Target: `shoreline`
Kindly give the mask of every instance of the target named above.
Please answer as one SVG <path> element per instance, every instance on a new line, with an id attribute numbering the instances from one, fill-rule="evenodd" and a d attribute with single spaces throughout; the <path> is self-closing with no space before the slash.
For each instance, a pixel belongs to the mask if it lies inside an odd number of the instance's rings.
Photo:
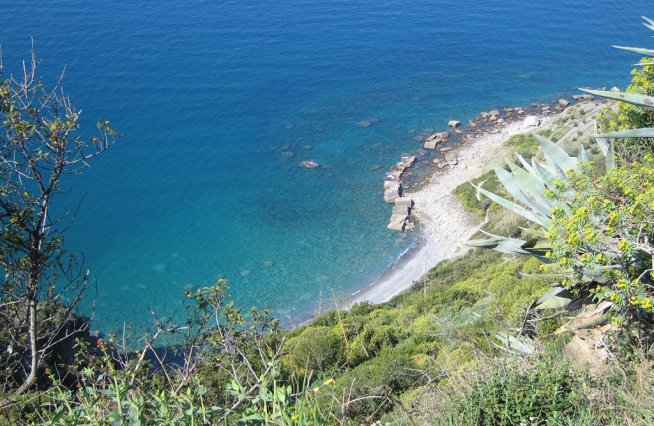
<path id="1" fill-rule="evenodd" d="M 412 287 L 431 269 L 441 262 L 462 255 L 471 249 L 464 244 L 486 223 L 473 214 L 464 210 L 459 201 L 452 193 L 455 188 L 462 184 L 480 176 L 493 168 L 490 162 L 505 151 L 504 142 L 514 135 L 549 127 L 555 120 L 565 114 L 567 108 L 554 114 L 544 111 L 535 111 L 532 107 L 529 115 L 525 114 L 518 119 L 503 122 L 498 126 L 491 126 L 485 129 L 479 135 L 479 129 L 469 126 L 459 134 L 461 142 L 455 145 L 448 154 L 456 156 L 455 164 L 438 169 L 429 159 L 427 167 L 431 167 L 421 179 L 402 195 L 413 199 L 415 204 L 410 215 L 418 221 L 417 231 L 420 235 L 415 243 L 408 249 L 379 277 L 361 289 L 349 296 L 346 307 L 348 308 L 357 303 L 368 302 L 375 304 L 385 303 Z M 535 126 L 526 119 L 534 116 L 539 120 Z M 534 105 L 540 108 L 542 104 Z"/>

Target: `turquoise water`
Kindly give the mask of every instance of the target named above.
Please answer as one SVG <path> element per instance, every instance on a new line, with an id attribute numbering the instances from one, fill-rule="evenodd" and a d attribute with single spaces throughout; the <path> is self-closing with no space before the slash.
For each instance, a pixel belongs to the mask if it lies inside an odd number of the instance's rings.
<path id="1" fill-rule="evenodd" d="M 448 119 L 467 120 L 482 110 L 549 100 L 574 92 L 575 87 L 625 85 L 634 56 L 611 49 L 610 44 L 647 45 L 650 33 L 640 25 L 640 15 L 649 13 L 651 2 L 581 1 L 561 0 L 531 4 L 515 0 L 356 1 L 246 1 L 88 2 L 82 1 L 0 2 L 0 37 L 6 68 L 17 70 L 18 61 L 28 55 L 32 36 L 46 77 L 51 77 L 67 63 L 66 88 L 89 122 L 102 115 L 124 135 L 119 144 L 96 161 L 91 169 L 70 181 L 72 199 L 85 198 L 67 238 L 67 247 L 84 252 L 98 287 L 94 326 L 106 331 L 121 328 L 123 321 L 139 326 L 150 322 L 147 305 L 165 316 L 179 313 L 187 285 L 209 285 L 222 275 L 230 279 L 232 296 L 242 307 L 270 305 L 287 323 L 358 289 L 379 274 L 411 244 L 412 237 L 385 230 L 390 209 L 381 200 L 383 173 L 405 152 L 417 149 L 411 130 L 443 127 Z M 296 164 L 310 158 L 323 165 L 317 170 L 300 169 Z M 357 122 L 375 117 L 377 124 L 361 129 Z"/>

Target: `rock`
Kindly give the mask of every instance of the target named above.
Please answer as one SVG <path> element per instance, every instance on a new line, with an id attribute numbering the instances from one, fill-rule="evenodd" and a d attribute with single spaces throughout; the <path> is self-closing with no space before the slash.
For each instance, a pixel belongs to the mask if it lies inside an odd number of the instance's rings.
<path id="1" fill-rule="evenodd" d="M 287 130 L 291 130 L 295 128 L 295 124 L 291 123 L 287 123 L 285 127 Z"/>
<path id="2" fill-rule="evenodd" d="M 408 220 L 405 224 L 405 229 L 411 231 L 415 229 L 415 224 L 412 222 L 408 222 Z"/>
<path id="3" fill-rule="evenodd" d="M 385 202 L 390 204 L 394 204 L 397 199 L 400 198 L 399 190 L 399 186 L 397 187 L 392 187 L 384 190 L 384 200 Z"/>
<path id="4" fill-rule="evenodd" d="M 288 160 L 287 161 L 293 158 L 294 157 L 294 153 L 290 151 L 283 151 L 281 152 L 281 156 L 284 160 Z"/>
<path id="5" fill-rule="evenodd" d="M 267 260 L 263 262 L 263 264 L 266 268 L 270 268 L 274 267 L 275 264 L 273 260 Z"/>
<path id="6" fill-rule="evenodd" d="M 609 90 L 612 92 L 618 93 L 621 92 L 621 88 L 620 90 L 619 88 L 614 86 L 615 87 L 613 87 Z"/>
<path id="7" fill-rule="evenodd" d="M 363 120 L 357 123 L 358 128 L 359 127 L 362 128 L 366 128 L 370 127 L 373 123 L 369 120 Z"/>
<path id="8" fill-rule="evenodd" d="M 316 169 L 320 167 L 320 165 L 316 162 L 312 160 L 306 160 L 299 163 L 299 166 L 304 168 L 311 169 Z"/>
<path id="9" fill-rule="evenodd" d="M 605 346 L 603 345 L 600 332 L 581 330 L 577 331 L 565 348 L 565 353 L 579 369 L 589 373 L 594 376 L 603 378 L 610 369 L 610 355 Z"/>
<path id="10" fill-rule="evenodd" d="M 451 151 L 454 148 L 452 147 L 444 147 L 439 150 L 444 153 L 447 152 Z"/>
<path id="11" fill-rule="evenodd" d="M 442 158 L 438 158 L 433 160 L 434 164 L 440 169 L 441 169 L 447 166 L 448 164 L 446 160 Z"/>
<path id="12" fill-rule="evenodd" d="M 392 214 L 395 215 L 403 215 L 408 216 L 410 212 L 410 208 L 407 206 L 394 206 L 392 210 Z"/>
<path id="13" fill-rule="evenodd" d="M 468 123 L 468 125 L 472 127 L 476 127 L 477 125 L 475 121 L 471 120 L 469 120 Z"/>
<path id="14" fill-rule="evenodd" d="M 309 144 L 305 145 L 302 147 L 307 150 L 309 150 L 313 149 L 313 146 Z"/>
<path id="15" fill-rule="evenodd" d="M 244 277 L 248 277 L 254 273 L 250 270 L 246 269 L 240 272 L 240 275 Z"/>
<path id="16" fill-rule="evenodd" d="M 405 168 L 408 168 L 412 167 L 415 161 L 416 157 L 414 156 L 410 156 L 403 158 L 401 165 L 402 164 Z"/>
<path id="17" fill-rule="evenodd" d="M 536 127 L 540 125 L 540 119 L 536 116 L 528 116 L 524 119 L 523 124 L 523 126 L 530 127 Z"/>
<path id="18" fill-rule="evenodd" d="M 486 119 L 488 118 L 490 114 L 487 112 L 481 112 L 480 114 L 480 118 L 485 120 Z"/>
<path id="19" fill-rule="evenodd" d="M 395 200 L 394 202 L 396 206 L 408 206 L 410 209 L 413 205 L 413 200 L 409 197 L 400 197 L 396 199 Z"/>
<path id="20" fill-rule="evenodd" d="M 392 167 L 390 171 L 391 176 L 395 177 L 395 178 L 399 179 L 405 170 L 406 168 L 404 165 L 400 164 Z"/>
<path id="21" fill-rule="evenodd" d="M 384 190 L 391 189 L 389 188 L 394 188 L 397 190 L 399 190 L 400 183 L 397 181 L 388 180 L 384 181 Z"/>
<path id="22" fill-rule="evenodd" d="M 500 111 L 498 109 L 494 109 L 496 110 L 493 110 L 488 113 L 490 115 L 488 116 L 493 116 L 497 118 L 500 114 Z"/>
<path id="23" fill-rule="evenodd" d="M 563 106 L 567 106 L 571 103 L 568 100 L 564 99 L 559 99 L 558 102 L 559 105 Z"/>
<path id="24" fill-rule="evenodd" d="M 424 143 L 424 147 L 425 149 L 429 149 L 431 150 L 435 149 L 438 142 L 434 140 L 430 141 L 428 141 Z"/>
<path id="25" fill-rule="evenodd" d="M 434 131 L 434 129 L 432 128 L 424 128 L 423 131 L 425 133 L 433 133 Z"/>
<path id="26" fill-rule="evenodd" d="M 415 136 L 414 139 L 419 142 L 422 142 L 426 140 L 425 136 L 421 135 L 417 135 L 419 136 Z"/>
<path id="27" fill-rule="evenodd" d="M 459 127 L 461 125 L 460 121 L 455 120 L 451 120 L 448 122 L 448 126 L 454 128 Z"/>
<path id="28" fill-rule="evenodd" d="M 381 165 L 375 164 L 377 165 L 373 165 L 372 168 L 373 171 L 377 171 L 383 168 Z"/>
<path id="29" fill-rule="evenodd" d="M 387 229 L 400 232 L 404 230 L 405 222 L 407 217 L 403 215 L 392 215 L 388 224 Z"/>

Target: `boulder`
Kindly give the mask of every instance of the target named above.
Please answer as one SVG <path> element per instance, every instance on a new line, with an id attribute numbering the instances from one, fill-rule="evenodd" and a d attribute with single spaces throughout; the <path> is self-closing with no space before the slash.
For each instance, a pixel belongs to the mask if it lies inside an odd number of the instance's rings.
<path id="1" fill-rule="evenodd" d="M 403 215 L 395 215 L 395 214 L 391 216 L 387 229 L 400 232 L 404 230 L 405 223 L 407 216 Z"/>
<path id="2" fill-rule="evenodd" d="M 400 198 L 399 195 L 399 188 L 389 188 L 384 191 L 384 201 L 389 204 L 394 204 L 397 199 Z"/>
<path id="3" fill-rule="evenodd" d="M 363 120 L 359 122 L 358 121 L 357 126 L 361 128 L 365 128 L 370 127 L 373 123 L 369 120 Z"/>
<path id="4" fill-rule="evenodd" d="M 306 160 L 299 163 L 299 166 L 304 168 L 311 169 L 316 169 L 320 167 L 320 165 L 316 162 L 312 160 Z"/>
<path id="5" fill-rule="evenodd" d="M 451 151 L 454 148 L 452 147 L 444 147 L 439 150 L 444 153 L 447 152 Z"/>
<path id="6" fill-rule="evenodd" d="M 568 100 L 564 99 L 559 99 L 558 102 L 559 105 L 563 106 L 567 106 L 571 103 Z"/>
<path id="7" fill-rule="evenodd" d="M 457 127 L 461 126 L 461 125 L 460 121 L 455 120 L 451 120 L 448 122 L 448 126 L 453 128 L 457 128 Z"/>
<path id="8" fill-rule="evenodd" d="M 609 90 L 612 92 L 618 93 L 621 92 L 621 88 L 620 90 L 619 88 L 614 86 L 615 87 L 613 87 Z"/>
<path id="9" fill-rule="evenodd" d="M 401 165 L 405 167 L 405 168 L 409 168 L 412 167 L 415 161 L 416 157 L 414 156 L 407 156 L 409 157 L 404 157 L 401 163 Z"/>
<path id="10" fill-rule="evenodd" d="M 407 206 L 394 206 L 392 210 L 392 214 L 395 215 L 403 215 L 408 216 L 410 212 L 410 208 Z"/>
<path id="11" fill-rule="evenodd" d="M 536 116 L 527 116 L 524 120 L 523 122 L 523 126 L 528 127 L 536 127 L 540 125 L 540 119 Z"/>
<path id="12" fill-rule="evenodd" d="M 480 114 L 480 118 L 482 119 L 486 119 L 488 118 L 490 114 L 487 112 L 481 112 Z"/>
<path id="13" fill-rule="evenodd" d="M 398 197 L 400 198 L 396 198 L 394 202 L 395 206 L 406 206 L 410 208 L 413 206 L 413 200 L 409 197 Z"/>
<path id="14" fill-rule="evenodd" d="M 411 231 L 415 229 L 415 224 L 412 222 L 407 221 L 405 224 L 405 229 L 409 231 Z"/>
<path id="15" fill-rule="evenodd" d="M 400 184 L 398 181 L 389 180 L 385 180 L 384 183 L 384 190 L 386 190 L 392 188 L 399 190 Z"/>
<path id="16" fill-rule="evenodd" d="M 435 149 L 438 142 L 434 140 L 430 141 L 428 141 L 424 143 L 424 148 L 427 149 L 431 149 L 431 150 Z"/>
<path id="17" fill-rule="evenodd" d="M 500 115 L 500 111 L 497 109 L 491 111 L 487 114 L 490 116 L 498 117 Z"/>

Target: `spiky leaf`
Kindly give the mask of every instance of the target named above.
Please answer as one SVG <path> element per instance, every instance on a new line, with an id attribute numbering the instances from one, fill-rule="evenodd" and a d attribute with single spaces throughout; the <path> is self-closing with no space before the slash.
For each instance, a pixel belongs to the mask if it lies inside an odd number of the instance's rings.
<path id="1" fill-rule="evenodd" d="M 629 103 L 631 104 L 649 109 L 654 109 L 654 97 L 646 95 L 632 93 L 620 92 L 603 91 L 586 89 L 578 89 L 590 94 L 615 100 Z"/>

